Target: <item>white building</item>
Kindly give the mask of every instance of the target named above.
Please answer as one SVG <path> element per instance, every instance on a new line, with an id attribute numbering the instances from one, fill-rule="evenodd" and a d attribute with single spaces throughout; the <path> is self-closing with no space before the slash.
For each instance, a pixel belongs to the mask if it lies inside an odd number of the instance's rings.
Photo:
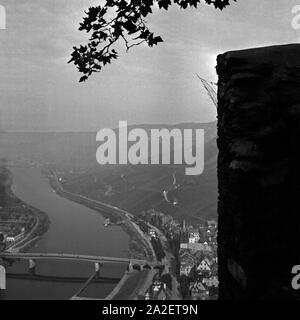
<path id="1" fill-rule="evenodd" d="M 25 236 L 25 230 L 26 229 L 22 228 L 22 232 L 20 234 L 13 236 L 7 236 L 6 238 L 6 242 L 9 243 L 13 243 L 20 240 L 21 239 Z"/>
<path id="2" fill-rule="evenodd" d="M 193 230 L 193 231 L 189 233 L 189 242 L 190 244 L 197 243 L 199 242 L 200 238 L 200 236 L 199 231 Z"/>
<path id="3" fill-rule="evenodd" d="M 149 236 L 152 237 L 157 238 L 157 234 L 155 230 L 154 229 L 150 229 L 149 232 Z"/>
<path id="4" fill-rule="evenodd" d="M 197 267 L 197 271 L 209 271 L 207 272 L 211 271 L 211 270 L 209 262 L 205 259 L 203 260 L 202 260 L 200 264 Z"/>

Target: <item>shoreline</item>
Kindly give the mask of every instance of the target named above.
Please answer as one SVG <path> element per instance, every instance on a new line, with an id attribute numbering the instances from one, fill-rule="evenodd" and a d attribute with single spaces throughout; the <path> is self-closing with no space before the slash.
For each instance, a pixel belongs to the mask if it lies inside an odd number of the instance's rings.
<path id="1" fill-rule="evenodd" d="M 66 190 L 64 190 L 55 173 L 48 170 L 45 174 L 48 179 L 50 185 L 59 196 L 64 197 L 81 205 L 88 207 L 102 215 L 102 217 L 110 219 L 113 223 L 121 227 L 125 233 L 129 236 L 128 249 L 131 258 L 142 259 L 157 262 L 156 255 L 151 243 L 145 235 L 133 221 L 131 221 L 131 214 L 123 210 L 80 195 L 71 193 Z M 130 272 L 126 271 L 118 284 L 104 300 L 111 299 L 113 300 L 121 298 L 125 300 L 129 297 L 137 298 L 142 289 L 145 291 L 151 285 L 154 276 L 157 272 L 157 269 L 151 273 L 144 271 L 136 272 Z"/>
<path id="2" fill-rule="evenodd" d="M 156 261 L 156 256 L 151 244 L 137 229 L 138 228 L 130 219 L 130 214 L 121 209 L 111 206 L 83 196 L 82 195 L 74 194 L 64 189 L 61 184 L 58 180 L 56 175 L 51 171 L 47 170 L 43 170 L 43 172 L 46 176 L 48 178 L 49 184 L 57 194 L 70 200 L 90 208 L 95 211 L 102 215 L 103 217 L 112 221 L 112 225 L 116 225 L 120 227 L 129 237 L 128 250 L 132 258 L 141 259 L 146 259 L 150 261 Z"/>
<path id="3" fill-rule="evenodd" d="M 9 200 L 10 206 L 12 205 L 20 210 L 24 214 L 31 214 L 35 219 L 35 223 L 29 231 L 24 235 L 24 237 L 9 246 L 4 248 L 4 251 L 19 252 L 26 252 L 33 247 L 36 242 L 40 238 L 45 234 L 46 234 L 49 229 L 51 222 L 49 216 L 44 212 L 40 210 L 29 205 L 20 199 L 14 194 L 12 186 L 13 186 L 13 175 L 7 168 L 7 172 L 9 180 L 8 190 L 5 191 Z M 5 208 L 2 209 L 5 211 Z"/>
<path id="4" fill-rule="evenodd" d="M 139 233 L 134 224 L 127 215 L 120 210 L 108 210 L 110 208 L 103 206 L 103 210 L 100 204 L 96 204 L 92 199 L 83 198 L 79 195 L 74 195 L 64 190 L 58 181 L 55 180 L 56 176 L 45 170 L 42 170 L 42 174 L 46 177 L 51 188 L 60 196 L 90 208 L 105 217 L 110 218 L 113 223 L 120 226 L 129 237 L 128 250 L 128 257 L 144 260 L 152 261 L 156 261 L 155 256 L 153 256 L 151 251 L 148 247 L 148 243 Z M 30 212 L 30 214 L 36 218 L 30 226 L 30 230 L 27 231 L 24 237 L 4 249 L 4 251 L 13 252 L 25 252 L 31 249 L 40 238 L 43 235 L 49 230 L 50 220 L 47 214 L 40 211 L 40 210 L 29 205 L 17 197 L 13 192 L 13 185 L 12 180 L 7 191 L 9 194 L 9 202 L 11 206 L 23 208 L 22 213 Z M 142 274 L 134 272 L 124 272 L 123 281 L 108 295 L 114 297 L 120 294 L 120 289 L 123 295 L 124 293 L 124 299 L 127 294 L 134 295 L 136 290 L 140 290 L 141 285 L 147 280 L 143 273 Z M 12 175 L 10 171 L 10 179 L 12 179 Z M 124 275 L 130 275 L 129 279 Z"/>
<path id="5" fill-rule="evenodd" d="M 138 246 L 138 253 L 142 252 L 140 244 L 141 242 L 144 248 L 145 249 L 150 249 L 151 253 L 152 261 L 157 261 L 155 251 L 149 239 L 145 240 L 146 237 L 142 230 L 137 226 L 135 222 L 130 219 L 132 215 L 124 210 L 98 201 L 78 194 L 74 194 L 64 189 L 55 173 L 51 172 L 48 172 L 48 177 L 52 188 L 60 195 L 78 203 L 87 206 L 101 214 L 104 218 L 108 218 L 115 224 L 119 225 L 130 237 L 129 248 L 129 252 L 133 258 L 137 251 L 132 252 L 131 244 Z M 157 228 L 147 223 L 152 228 L 156 230 L 162 241 L 163 249 L 166 254 L 164 261 L 166 263 L 167 269 L 172 278 L 172 287 L 171 294 L 172 300 L 181 300 L 181 295 L 179 291 L 180 286 L 174 270 L 173 270 L 175 258 L 169 248 L 168 241 L 161 231 Z M 97 210 L 96 205 L 102 205 L 107 209 L 115 209 L 115 211 Z M 127 280 L 132 278 L 133 274 L 129 277 L 125 272 L 123 281 L 127 286 Z M 118 223 L 120 218 L 124 218 L 125 215 L 128 218 L 126 223 Z M 119 293 L 114 293 L 114 298 L 125 295 L 120 295 L 119 290 L 115 290 Z M 143 282 L 143 286 L 145 287 L 145 283 L 148 277 L 144 277 L 141 281 Z M 135 257 L 138 258 L 145 258 L 145 256 L 141 257 Z M 150 286 L 149 279 L 147 286 Z M 138 285 L 139 290 L 142 289 Z M 124 292 L 127 292 L 126 287 Z M 153 279 L 152 275 L 151 279 Z"/>

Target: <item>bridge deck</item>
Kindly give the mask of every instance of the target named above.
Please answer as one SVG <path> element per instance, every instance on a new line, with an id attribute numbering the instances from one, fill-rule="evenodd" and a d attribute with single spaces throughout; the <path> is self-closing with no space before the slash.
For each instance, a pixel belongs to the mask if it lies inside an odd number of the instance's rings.
<path id="1" fill-rule="evenodd" d="M 81 284 L 86 282 L 88 278 L 88 277 L 63 276 L 49 275 L 36 274 L 24 273 L 14 273 L 8 272 L 10 273 L 6 273 L 6 277 L 12 279 L 22 280 L 26 280 L 42 282 L 48 282 L 69 283 L 79 283 Z M 120 279 L 122 278 L 104 277 L 95 277 L 92 282 L 95 283 L 119 283 Z"/>
<path id="2" fill-rule="evenodd" d="M 141 265 L 150 265 L 154 264 L 145 260 L 132 259 L 128 258 L 106 257 L 102 256 L 78 255 L 74 254 L 54 253 L 9 253 L 5 252 L 0 254 L 0 258 L 14 259 L 37 260 L 53 260 L 76 261 L 83 261 L 95 263 L 110 263 L 129 264 L 129 263 Z"/>

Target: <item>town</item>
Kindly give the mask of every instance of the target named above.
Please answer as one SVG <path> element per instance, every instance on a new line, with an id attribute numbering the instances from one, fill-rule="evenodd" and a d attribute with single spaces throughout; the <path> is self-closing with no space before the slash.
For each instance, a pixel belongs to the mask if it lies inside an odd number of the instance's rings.
<path id="1" fill-rule="evenodd" d="M 171 215 L 166 215 L 153 209 L 141 212 L 140 216 L 133 216 L 133 221 L 145 235 L 149 239 L 157 261 L 161 263 L 162 267 L 158 269 L 153 278 L 149 287 L 142 296 L 139 294 L 137 298 L 141 300 L 218 300 L 218 284 L 217 233 L 218 231 L 217 222 L 212 220 L 195 225 L 188 224 L 185 220 L 181 222 L 176 221 Z M 20 202 L 19 205 L 1 207 L 0 212 L 0 251 L 25 251 L 27 245 L 38 238 L 39 230 L 38 225 L 47 225 L 47 222 L 40 223 L 44 216 L 30 210 L 24 203 Z"/>
<path id="2" fill-rule="evenodd" d="M 22 251 L 26 251 L 27 248 L 32 246 L 34 242 L 38 240 L 40 236 L 47 230 L 50 222 L 47 216 L 43 213 L 19 201 L 12 206 L 4 208 L 0 206 L 0 251 L 15 252 Z"/>
<path id="3" fill-rule="evenodd" d="M 176 281 L 172 281 L 172 274 L 174 274 L 178 282 L 181 299 L 186 300 L 217 300 L 219 283 L 218 276 L 217 241 L 218 226 L 216 221 L 208 221 L 205 223 L 194 225 L 189 225 L 184 221 L 181 223 L 175 220 L 172 216 L 150 209 L 136 218 L 136 222 L 139 226 L 150 238 L 158 261 L 162 261 L 165 266 L 154 278 L 152 284 L 144 296 L 138 298 L 148 300 L 168 300 L 172 299 L 172 291 L 179 289 L 173 287 Z M 172 263 L 168 271 L 166 260 L 166 252 L 169 248 L 173 256 Z M 167 240 L 167 250 L 162 242 L 163 235 Z M 154 228 L 148 227 L 153 226 Z"/>

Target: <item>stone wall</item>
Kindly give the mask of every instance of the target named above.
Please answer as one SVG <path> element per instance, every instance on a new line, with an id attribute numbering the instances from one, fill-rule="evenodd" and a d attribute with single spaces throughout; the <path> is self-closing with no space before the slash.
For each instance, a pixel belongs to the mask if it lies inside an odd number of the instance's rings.
<path id="1" fill-rule="evenodd" d="M 219 158 L 218 163 L 219 195 L 219 261 L 220 299 L 300 299 L 300 293 L 291 288 L 292 275 L 291 270 L 294 265 L 300 265 L 300 45 L 295 44 L 229 52 L 219 56 L 217 70 L 219 76 L 218 135 Z"/>

